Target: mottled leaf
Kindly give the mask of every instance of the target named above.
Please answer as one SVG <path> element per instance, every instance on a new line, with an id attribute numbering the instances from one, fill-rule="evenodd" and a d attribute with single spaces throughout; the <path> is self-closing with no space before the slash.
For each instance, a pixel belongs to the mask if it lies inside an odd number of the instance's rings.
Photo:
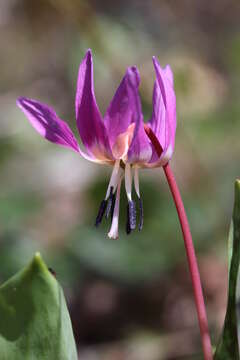
<path id="1" fill-rule="evenodd" d="M 31 263 L 1 286 L 0 289 L 0 360 L 8 360 L 12 359 L 17 360 L 49 360 L 53 359 L 64 360 L 77 360 L 77 354 L 73 335 L 71 323 L 63 293 L 61 288 L 53 274 L 48 270 L 39 253 L 36 253 Z"/>

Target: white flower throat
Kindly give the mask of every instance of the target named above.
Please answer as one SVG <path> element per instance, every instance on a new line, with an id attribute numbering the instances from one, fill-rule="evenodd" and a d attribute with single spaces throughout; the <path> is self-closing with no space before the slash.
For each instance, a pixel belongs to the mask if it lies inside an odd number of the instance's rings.
<path id="1" fill-rule="evenodd" d="M 134 171 L 134 181 L 135 191 L 137 195 L 139 206 L 139 222 L 138 227 L 139 231 L 142 230 L 143 224 L 143 207 L 142 200 L 140 196 L 138 168 L 135 164 L 133 167 L 130 163 L 126 163 L 122 168 L 120 165 L 121 160 L 116 160 L 113 169 L 107 190 L 105 198 L 101 203 L 99 209 L 95 224 L 98 227 L 102 221 L 104 214 L 107 220 L 110 216 L 112 221 L 110 230 L 108 234 L 109 238 L 118 239 L 119 216 L 120 200 L 121 184 L 124 176 L 125 180 L 125 188 L 128 202 L 127 209 L 126 234 L 130 234 L 133 229 L 135 229 L 137 224 L 136 217 L 136 205 L 134 200 L 132 200 L 132 171 Z"/>

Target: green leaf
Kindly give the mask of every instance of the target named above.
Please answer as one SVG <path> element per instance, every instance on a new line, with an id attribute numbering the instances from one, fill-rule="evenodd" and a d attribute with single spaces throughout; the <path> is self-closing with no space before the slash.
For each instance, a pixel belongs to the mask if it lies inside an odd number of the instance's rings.
<path id="1" fill-rule="evenodd" d="M 64 360 L 77 360 L 77 355 L 70 318 L 68 312 L 62 289 L 55 278 L 44 263 L 39 253 L 36 253 L 31 263 L 19 272 L 0 287 L 0 360 L 8 360 L 12 359 L 17 360 L 49 360 L 53 359 Z"/>
<path id="2" fill-rule="evenodd" d="M 229 241 L 229 273 L 228 298 L 227 309 L 224 324 L 223 330 L 220 341 L 218 345 L 215 353 L 214 360 L 239 360 L 238 328 L 237 323 L 237 293 L 238 277 L 240 258 L 240 180 L 236 180 L 235 185 L 235 201 L 234 206 L 232 223 L 230 228 Z"/>

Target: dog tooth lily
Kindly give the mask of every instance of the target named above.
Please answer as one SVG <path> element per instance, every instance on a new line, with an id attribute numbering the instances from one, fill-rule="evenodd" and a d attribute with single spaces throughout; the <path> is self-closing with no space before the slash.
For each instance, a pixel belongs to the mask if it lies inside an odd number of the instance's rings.
<path id="1" fill-rule="evenodd" d="M 118 225 L 121 183 L 124 177 L 125 183 L 125 188 L 128 202 L 126 231 L 129 233 L 136 228 L 136 205 L 132 197 L 132 179 L 134 175 L 134 185 L 138 201 L 140 217 L 138 227 L 140 231 L 143 226 L 143 206 L 139 186 L 139 169 L 161 167 L 168 163 L 173 153 L 174 148 L 176 125 L 176 103 L 173 85 L 173 73 L 168 65 L 164 70 L 160 66 L 157 59 L 153 56 L 153 62 L 156 74 L 156 78 L 153 91 L 153 106 L 151 119 L 144 124 L 141 108 L 141 104 L 138 90 L 140 81 L 139 73 L 136 67 L 129 67 L 126 72 L 108 108 L 104 117 L 101 116 L 94 93 L 92 50 L 88 50 L 80 65 L 78 75 L 75 106 L 77 126 L 85 151 L 81 149 L 73 133 L 65 121 L 60 119 L 51 107 L 36 100 L 24 97 L 18 98 L 17 104 L 25 114 L 32 125 L 43 137 L 52 142 L 71 149 L 90 161 L 113 166 L 112 172 L 104 200 L 102 200 L 96 220 L 96 227 L 100 224 L 103 218 L 104 214 L 112 219 L 111 229 L 107 235 L 111 238 L 118 238 Z M 160 143 L 162 150 L 161 154 L 157 153 L 148 135 L 150 131 Z"/>

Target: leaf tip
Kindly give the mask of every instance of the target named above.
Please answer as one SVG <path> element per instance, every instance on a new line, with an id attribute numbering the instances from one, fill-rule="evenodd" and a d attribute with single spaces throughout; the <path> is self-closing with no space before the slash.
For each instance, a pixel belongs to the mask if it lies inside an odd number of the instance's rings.
<path id="1" fill-rule="evenodd" d="M 39 273 L 39 272 L 47 274 L 49 273 L 48 268 L 44 261 L 43 260 L 41 255 L 40 252 L 36 252 L 30 264 L 29 268 L 30 272 L 35 272 Z"/>
<path id="2" fill-rule="evenodd" d="M 32 262 L 37 264 L 39 265 L 43 265 L 43 264 L 45 265 L 40 253 L 41 252 L 36 252 L 34 255 Z"/>
<path id="3" fill-rule="evenodd" d="M 240 191 L 240 179 L 236 179 L 235 182 L 235 189 L 238 191 Z"/>
<path id="4" fill-rule="evenodd" d="M 240 208 L 240 179 L 236 179 L 235 182 L 235 206 L 238 210 L 237 211 L 239 214 Z"/>
<path id="5" fill-rule="evenodd" d="M 41 259 L 41 255 L 40 252 L 37 252 L 34 254 L 34 258 L 37 259 Z"/>

